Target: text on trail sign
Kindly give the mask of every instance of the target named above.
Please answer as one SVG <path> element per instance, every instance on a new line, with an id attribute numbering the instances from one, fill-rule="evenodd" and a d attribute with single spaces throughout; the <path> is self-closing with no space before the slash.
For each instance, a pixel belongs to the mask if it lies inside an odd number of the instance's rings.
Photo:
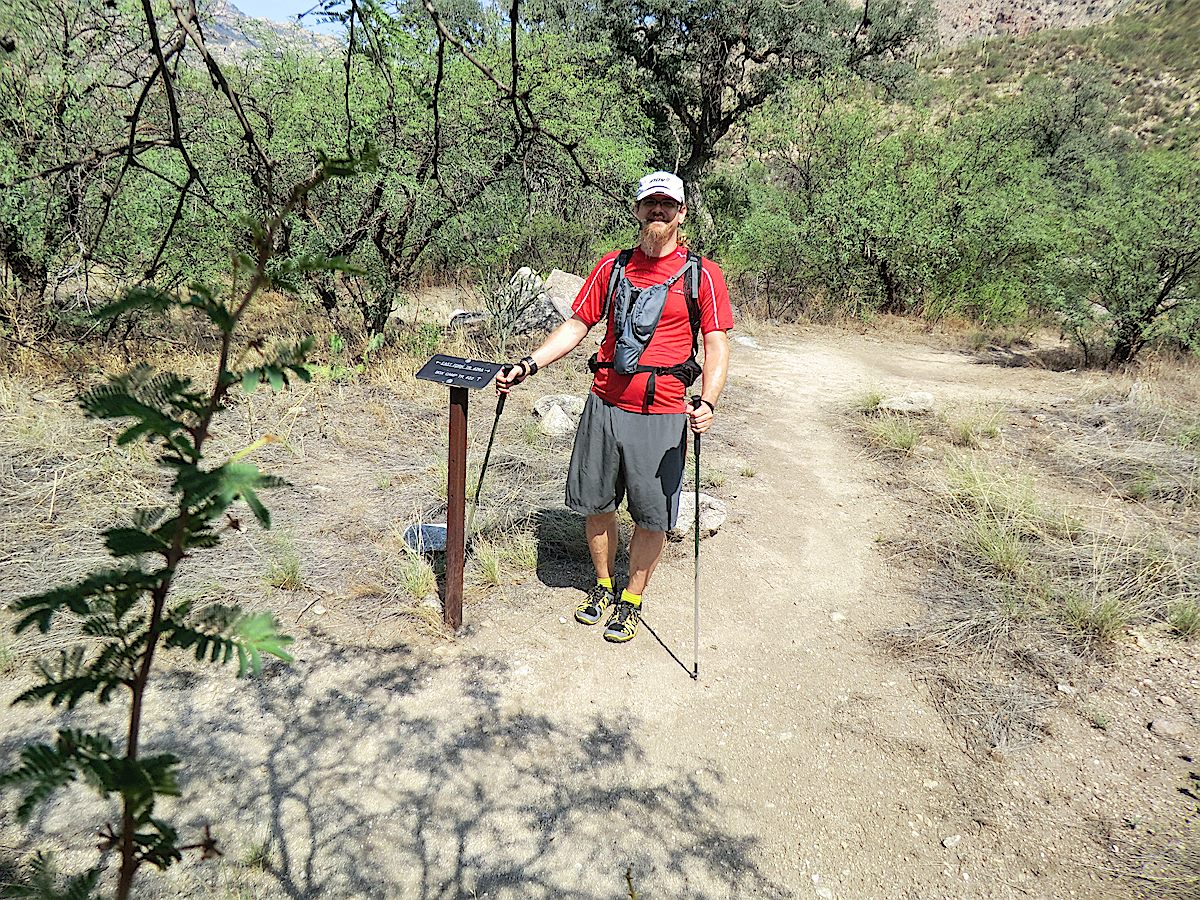
<path id="1" fill-rule="evenodd" d="M 437 354 L 425 363 L 417 374 L 417 378 L 453 387 L 475 389 L 484 388 L 502 368 L 502 364 Z"/>

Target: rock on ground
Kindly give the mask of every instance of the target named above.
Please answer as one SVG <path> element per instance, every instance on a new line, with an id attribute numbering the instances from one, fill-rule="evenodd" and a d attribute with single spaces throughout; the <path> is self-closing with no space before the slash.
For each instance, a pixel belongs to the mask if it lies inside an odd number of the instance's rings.
<path id="1" fill-rule="evenodd" d="M 561 395 L 547 395 L 540 398 L 534 404 L 534 414 L 540 417 L 546 416 L 553 407 L 558 407 L 569 416 L 576 418 L 582 414 L 585 403 L 584 398 L 575 395 L 563 394 Z"/>
<path id="2" fill-rule="evenodd" d="M 419 524 L 415 523 L 408 526 L 404 533 L 403 538 L 406 545 L 417 552 L 444 551 L 446 547 L 446 540 L 447 528 L 446 524 Z"/>
<path id="3" fill-rule="evenodd" d="M 915 391 L 886 398 L 880 402 L 878 409 L 887 411 L 910 414 L 920 414 L 933 412 L 934 406 L 934 398 L 932 394 L 924 391 Z"/>
<path id="4" fill-rule="evenodd" d="M 574 432 L 576 426 L 574 421 L 557 405 L 551 405 L 545 414 L 540 417 L 539 430 L 546 435 L 557 436 L 568 434 Z"/>
<path id="5" fill-rule="evenodd" d="M 554 268 L 544 280 L 544 291 L 550 301 L 564 320 L 571 317 L 573 304 L 585 281 L 585 278 Z"/>
<path id="6" fill-rule="evenodd" d="M 480 311 L 471 311 L 463 309 L 455 309 L 450 313 L 448 325 L 453 328 L 470 328 L 482 325 L 487 322 L 490 317 L 488 313 Z"/>
<path id="7" fill-rule="evenodd" d="M 1160 718 L 1154 720 L 1150 723 L 1149 728 L 1155 735 L 1170 737 L 1181 737 L 1187 729 L 1185 723 L 1175 719 Z"/>
<path id="8" fill-rule="evenodd" d="M 700 496 L 700 533 L 702 538 L 715 534 L 725 522 L 728 516 L 727 505 L 721 500 L 702 492 Z M 667 534 L 671 540 L 682 540 L 692 534 L 694 522 L 695 499 L 694 492 L 685 489 L 681 495 L 679 514 L 675 527 Z"/>

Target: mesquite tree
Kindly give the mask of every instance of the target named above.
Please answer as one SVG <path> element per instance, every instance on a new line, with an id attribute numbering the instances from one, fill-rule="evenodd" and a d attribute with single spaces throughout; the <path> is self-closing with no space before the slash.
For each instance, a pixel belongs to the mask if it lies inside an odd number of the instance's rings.
<path id="1" fill-rule="evenodd" d="M 0 777 L 0 785 L 24 788 L 18 814 L 23 821 L 58 788 L 79 780 L 121 803 L 119 821 L 102 826 L 100 849 L 120 857 L 116 898 L 128 898 L 137 872 L 146 863 L 165 870 L 189 848 L 215 855 L 217 844 L 207 829 L 197 842 L 181 845 L 177 829 L 154 814 L 158 798 L 179 795 L 179 758 L 168 752 L 143 753 L 140 741 L 145 698 L 158 649 L 180 649 L 216 663 L 237 662 L 239 677 L 261 669 L 263 653 L 288 660 L 288 643 L 272 613 L 250 613 L 235 605 L 212 605 L 196 609 L 187 601 L 170 602 L 178 566 L 197 552 L 215 547 L 228 524 L 227 510 L 242 500 L 262 527 L 270 527 L 270 517 L 257 492 L 285 484 L 246 460 L 258 442 L 214 464 L 206 455 L 213 419 L 234 389 L 253 391 L 262 383 L 280 391 L 292 377 L 309 380 L 303 362 L 310 339 L 268 350 L 257 339 L 238 344 L 237 329 L 257 293 L 310 270 L 340 268 L 336 259 L 272 260 L 285 216 L 314 188 L 331 177 L 352 174 L 362 167 L 347 160 L 322 160 L 311 176 L 298 185 L 269 224 L 250 230 L 254 253 L 236 258 L 232 293 L 227 298 L 199 285 L 184 297 L 144 287 L 133 289 L 98 314 L 105 317 L 156 314 L 178 307 L 206 318 L 219 334 L 219 353 L 212 385 L 198 386 L 185 377 L 140 366 L 84 393 L 79 401 L 88 416 L 126 422 L 117 444 L 142 441 L 154 448 L 158 464 L 172 474 L 173 509 L 138 510 L 130 519 L 103 532 L 113 563 L 77 582 L 14 601 L 16 632 L 73 628 L 82 638 L 78 644 L 37 665 L 40 681 L 17 697 L 19 703 L 48 702 L 73 708 L 87 697 L 103 705 L 122 698 L 128 702 L 128 722 L 123 744 L 104 734 L 71 728 L 59 730 L 53 742 L 29 745 L 20 754 L 20 764 Z M 90 898 L 103 870 L 102 863 L 68 882 L 69 897 Z M 39 896 L 54 883 L 47 861 L 38 860 L 24 896 Z"/>
<path id="2" fill-rule="evenodd" d="M 692 205 L 703 214 L 699 180 L 711 171 L 721 139 L 744 126 L 750 114 L 791 84 L 846 72 L 892 88 L 912 71 L 912 55 L 919 41 L 931 32 L 934 15 L 929 0 L 868 0 L 860 4 L 831 0 L 797 3 L 778 0 L 597 0 L 563 14 L 610 54 L 604 65 L 629 64 L 637 73 L 632 96 L 655 126 L 659 164 L 678 173 L 690 187 Z"/>

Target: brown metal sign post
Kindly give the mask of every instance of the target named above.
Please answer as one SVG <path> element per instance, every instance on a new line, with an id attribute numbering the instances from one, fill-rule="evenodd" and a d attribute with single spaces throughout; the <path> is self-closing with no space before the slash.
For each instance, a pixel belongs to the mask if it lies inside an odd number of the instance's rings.
<path id="1" fill-rule="evenodd" d="M 440 354 L 431 358 L 417 374 L 418 378 L 450 387 L 447 483 L 447 521 L 445 569 L 444 623 L 454 630 L 461 628 L 466 541 L 465 520 L 468 401 L 468 390 L 485 387 L 502 368 L 502 364 L 452 357 Z"/>
<path id="2" fill-rule="evenodd" d="M 462 611 L 465 559 L 465 513 L 468 395 L 467 389 L 462 387 L 450 387 L 447 493 L 448 502 L 447 521 L 444 621 L 447 626 L 456 631 L 462 624 Z"/>

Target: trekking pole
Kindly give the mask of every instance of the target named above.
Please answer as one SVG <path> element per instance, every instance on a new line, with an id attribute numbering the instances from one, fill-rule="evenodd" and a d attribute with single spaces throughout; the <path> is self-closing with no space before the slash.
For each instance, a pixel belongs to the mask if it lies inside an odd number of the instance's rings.
<path id="1" fill-rule="evenodd" d="M 496 433 L 498 422 L 503 410 L 507 396 L 504 391 L 499 394 L 494 418 L 479 477 L 477 482 L 477 486 L 466 528 L 466 534 L 468 538 L 472 535 L 473 522 L 478 505 L 482 487 Z M 506 366 L 503 370 L 505 374 L 512 367 Z"/>
<path id="2" fill-rule="evenodd" d="M 700 544 L 700 462 L 701 434 L 694 433 L 694 521 L 694 652 L 693 657 L 694 663 L 692 675 L 693 680 L 698 680 L 698 653 L 700 626 L 700 590 L 701 576 L 699 552 Z M 692 397 L 693 407 L 698 409 L 701 402 L 700 397 Z"/>

